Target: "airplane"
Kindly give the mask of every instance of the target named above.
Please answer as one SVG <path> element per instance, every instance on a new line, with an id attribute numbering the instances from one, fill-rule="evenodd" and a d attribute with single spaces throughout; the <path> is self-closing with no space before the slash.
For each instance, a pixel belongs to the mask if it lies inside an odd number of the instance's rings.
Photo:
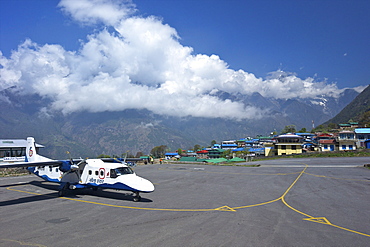
<path id="1" fill-rule="evenodd" d="M 154 185 L 148 180 L 138 176 L 127 164 L 126 162 L 115 159 L 81 159 L 59 160 L 53 160 L 37 154 L 35 146 L 35 139 L 32 137 L 28 137 L 27 142 L 25 162 L 19 162 L 0 164 L 0 168 L 25 167 L 31 172 L 47 181 L 60 183 L 58 196 L 64 196 L 68 190 L 86 188 L 90 188 L 95 191 L 99 189 L 113 189 L 133 192 L 133 200 L 136 202 L 141 200 L 140 193 L 149 193 L 154 191 Z"/>

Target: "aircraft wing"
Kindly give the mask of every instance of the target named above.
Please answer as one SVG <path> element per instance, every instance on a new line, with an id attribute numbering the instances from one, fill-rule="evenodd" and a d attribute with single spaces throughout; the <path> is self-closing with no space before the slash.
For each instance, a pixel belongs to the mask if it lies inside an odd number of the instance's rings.
<path id="1" fill-rule="evenodd" d="M 60 166 L 64 164 L 65 162 L 66 161 L 58 160 L 49 160 L 47 161 L 29 162 L 23 162 L 5 163 L 0 163 L 0 168 L 7 168 L 24 167 L 30 167 L 49 166 Z"/>

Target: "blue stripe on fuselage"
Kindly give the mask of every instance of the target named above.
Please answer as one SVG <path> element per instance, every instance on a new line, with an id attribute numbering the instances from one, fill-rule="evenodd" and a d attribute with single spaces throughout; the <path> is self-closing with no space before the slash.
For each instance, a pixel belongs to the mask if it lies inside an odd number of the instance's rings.
<path id="1" fill-rule="evenodd" d="M 59 179 L 55 179 L 48 177 L 50 176 L 44 175 L 40 175 L 38 170 L 37 172 L 35 167 L 28 167 L 27 170 L 31 172 L 37 176 L 45 180 L 46 181 L 60 183 L 60 180 Z"/>
<path id="2" fill-rule="evenodd" d="M 89 183 L 86 185 L 93 187 L 97 187 L 111 189 L 123 190 L 135 192 L 144 192 L 146 191 L 141 191 L 128 186 L 122 183 L 106 184 L 108 183 L 100 184 L 93 183 Z"/>

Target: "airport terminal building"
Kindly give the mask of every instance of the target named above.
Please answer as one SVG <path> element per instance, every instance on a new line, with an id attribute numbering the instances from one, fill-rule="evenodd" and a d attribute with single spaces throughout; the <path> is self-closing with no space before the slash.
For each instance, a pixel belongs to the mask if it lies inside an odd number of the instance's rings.
<path id="1" fill-rule="evenodd" d="M 0 162 L 24 162 L 26 153 L 27 140 L 23 139 L 0 139 Z M 45 146 L 35 143 L 36 149 L 38 153 L 39 148 L 43 148 Z"/>

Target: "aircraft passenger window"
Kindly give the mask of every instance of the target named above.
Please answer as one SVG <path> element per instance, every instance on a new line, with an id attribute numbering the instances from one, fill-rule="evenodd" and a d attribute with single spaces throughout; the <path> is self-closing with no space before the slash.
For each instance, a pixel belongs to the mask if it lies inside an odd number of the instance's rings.
<path id="1" fill-rule="evenodd" d="M 100 176 L 103 177 L 104 175 L 104 171 L 102 169 L 100 172 Z"/>
<path id="2" fill-rule="evenodd" d="M 56 168 L 56 172 L 58 172 L 58 168 Z"/>
<path id="3" fill-rule="evenodd" d="M 92 175 L 92 170 L 89 170 L 88 173 L 90 175 Z"/>
<path id="4" fill-rule="evenodd" d="M 113 178 L 117 178 L 118 176 L 115 169 L 110 169 L 110 177 Z"/>
<path id="5" fill-rule="evenodd" d="M 50 172 L 52 172 L 52 167 L 49 167 Z"/>
<path id="6" fill-rule="evenodd" d="M 98 176 L 98 171 L 95 171 L 95 175 Z"/>

